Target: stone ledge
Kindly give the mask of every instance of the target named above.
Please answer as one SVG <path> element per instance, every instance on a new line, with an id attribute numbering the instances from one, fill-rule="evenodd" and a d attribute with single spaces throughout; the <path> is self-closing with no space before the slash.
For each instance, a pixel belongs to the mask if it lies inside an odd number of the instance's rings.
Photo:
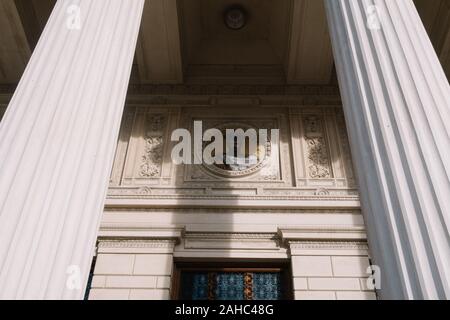
<path id="1" fill-rule="evenodd" d="M 280 238 L 284 241 L 293 242 L 317 240 L 323 240 L 358 241 L 365 242 L 367 238 L 364 226 L 330 226 L 319 225 L 315 226 L 297 226 L 299 227 L 283 226 L 279 227 L 278 231 Z"/>

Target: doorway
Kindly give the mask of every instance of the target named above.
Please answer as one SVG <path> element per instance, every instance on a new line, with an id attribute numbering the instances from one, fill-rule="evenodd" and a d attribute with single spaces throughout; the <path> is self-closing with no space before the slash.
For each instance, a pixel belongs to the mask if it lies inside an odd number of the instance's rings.
<path id="1" fill-rule="evenodd" d="M 173 298 L 180 300 L 286 300 L 292 299 L 292 287 L 291 283 L 292 279 L 290 269 L 288 264 L 271 263 L 247 263 L 243 264 L 223 263 L 179 263 L 175 265 L 175 270 L 173 280 Z"/>

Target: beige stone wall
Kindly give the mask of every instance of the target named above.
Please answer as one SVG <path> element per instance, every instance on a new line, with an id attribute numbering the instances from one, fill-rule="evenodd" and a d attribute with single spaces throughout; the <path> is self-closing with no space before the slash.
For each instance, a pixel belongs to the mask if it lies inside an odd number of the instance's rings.
<path id="1" fill-rule="evenodd" d="M 357 252 L 341 252 L 356 245 L 341 243 L 339 245 L 346 249 L 334 249 L 328 254 L 324 254 L 320 252 L 322 250 L 313 250 L 302 255 L 299 250 L 293 250 L 291 262 L 292 264 L 295 299 L 301 300 L 372 300 L 376 298 L 373 288 L 367 288 L 369 261 L 367 253 L 361 252 L 359 256 L 353 255 Z M 328 246 L 333 246 L 333 244 L 322 243 L 322 247 Z M 307 247 L 307 244 L 302 244 L 303 248 Z M 350 251 L 354 251 L 356 249 L 350 249 Z"/>
<path id="2" fill-rule="evenodd" d="M 377 299 L 373 289 L 368 287 L 367 282 L 369 261 L 365 244 L 317 242 L 313 242 L 299 243 L 291 244 L 291 253 L 290 257 L 292 267 L 294 298 L 300 300 L 370 300 Z M 98 256 L 89 299 L 94 300 L 165 300 L 170 298 L 171 280 L 173 261 L 173 254 L 152 254 L 100 253 Z M 229 250 L 237 254 L 238 250 L 259 250 L 267 248 L 271 238 L 267 236 L 241 237 L 234 235 L 236 245 L 235 250 Z M 272 258 L 279 258 L 282 251 L 270 253 L 268 249 L 266 252 L 259 253 L 259 257 Z M 203 257 L 217 258 L 218 254 L 212 255 L 211 244 L 207 250 L 205 246 Z M 203 235 L 204 242 L 211 241 L 214 236 Z M 242 245 L 243 239 L 247 239 L 247 245 Z M 216 248 L 220 246 L 216 237 Z M 129 247 L 133 246 L 133 241 L 130 241 Z M 222 234 L 222 244 L 225 242 Z M 261 242 L 265 237 L 266 243 Z M 226 241 L 228 244 L 233 241 Z M 234 238 L 230 236 L 228 240 Z M 203 247 L 199 245 L 197 249 Z"/>
<path id="3" fill-rule="evenodd" d="M 173 242 L 167 241 L 100 241 L 98 254 L 89 299 L 94 300 L 166 300 L 170 298 L 170 289 L 173 261 Z"/>
<path id="4" fill-rule="evenodd" d="M 99 234 L 98 256 L 90 299 L 169 299 L 173 265 L 180 261 L 229 261 L 238 263 L 244 259 L 264 263 L 270 261 L 290 263 L 292 267 L 294 295 L 296 299 L 374 299 L 375 293 L 365 287 L 369 258 L 364 225 L 354 178 L 343 115 L 340 106 L 282 106 L 253 107 L 249 106 L 195 107 L 129 105 L 125 111 L 104 215 Z M 204 129 L 235 123 L 249 124 L 257 128 L 280 129 L 280 143 L 271 146 L 271 157 L 261 169 L 241 177 L 220 176 L 201 165 L 174 165 L 170 158 L 171 147 L 170 135 L 173 130 L 179 128 L 191 129 L 194 120 L 203 120 Z"/>
<path id="5" fill-rule="evenodd" d="M 282 212 L 235 214 L 233 223 L 224 224 L 227 213 L 209 213 L 205 210 L 197 209 L 195 213 L 181 213 L 184 209 L 179 209 L 179 213 L 171 211 L 162 212 L 142 210 L 134 210 L 110 211 L 106 213 L 100 230 L 97 262 L 89 299 L 169 299 L 173 265 L 179 261 L 194 261 L 200 257 L 205 261 L 229 261 L 239 263 L 243 259 L 259 262 L 262 267 L 267 261 L 290 262 L 292 269 L 292 281 L 295 299 L 376 299 L 374 290 L 367 287 L 369 256 L 364 228 L 360 219 L 356 213 L 335 212 L 334 214 L 300 212 L 296 214 L 287 214 Z M 178 220 L 176 225 L 167 224 L 169 219 Z"/>

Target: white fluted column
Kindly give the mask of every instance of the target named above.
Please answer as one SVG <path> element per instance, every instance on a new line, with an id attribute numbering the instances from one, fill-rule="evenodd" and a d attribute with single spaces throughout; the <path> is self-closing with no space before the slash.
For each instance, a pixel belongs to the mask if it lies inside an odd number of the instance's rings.
<path id="1" fill-rule="evenodd" d="M 1 123 L 0 134 L 0 299 L 79 299 L 83 297 L 104 202 L 137 39 L 144 0 L 58 0 L 40 40 Z"/>
<path id="2" fill-rule="evenodd" d="M 450 88 L 436 54 L 431 44 L 412 0 L 325 0 L 336 64 L 355 166 L 358 176 L 363 210 L 366 222 L 373 262 L 381 267 L 381 299 L 419 299 L 450 298 L 450 188 L 449 184 L 450 156 L 449 126 L 450 120 Z"/>

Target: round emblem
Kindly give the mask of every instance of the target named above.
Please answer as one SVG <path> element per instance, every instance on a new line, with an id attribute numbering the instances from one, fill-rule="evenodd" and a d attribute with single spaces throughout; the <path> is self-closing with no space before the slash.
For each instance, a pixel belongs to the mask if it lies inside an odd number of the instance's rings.
<path id="1" fill-rule="evenodd" d="M 242 7 L 236 6 L 227 9 L 224 16 L 225 21 L 225 25 L 229 28 L 233 30 L 238 30 L 243 28 L 246 24 L 247 17 L 245 11 Z"/>
<path id="2" fill-rule="evenodd" d="M 221 163 L 217 163 L 210 165 L 204 164 L 203 166 L 209 171 L 220 176 L 233 178 L 234 177 L 241 177 L 254 174 L 265 166 L 270 156 L 271 150 L 271 143 L 268 136 L 266 141 L 259 141 L 259 137 L 255 149 L 250 151 L 250 146 L 249 139 L 245 139 L 244 143 L 239 143 L 237 139 L 227 143 L 226 132 L 227 129 L 232 129 L 234 130 L 241 129 L 245 132 L 249 129 L 254 129 L 258 137 L 258 130 L 249 125 L 232 123 L 223 125 L 218 128 L 222 132 L 223 138 L 223 144 L 224 148 L 223 152 L 224 153 L 215 158 L 221 159 Z M 205 142 L 204 147 L 205 147 L 212 142 Z M 244 155 L 244 157 L 238 157 L 238 155 Z"/>

